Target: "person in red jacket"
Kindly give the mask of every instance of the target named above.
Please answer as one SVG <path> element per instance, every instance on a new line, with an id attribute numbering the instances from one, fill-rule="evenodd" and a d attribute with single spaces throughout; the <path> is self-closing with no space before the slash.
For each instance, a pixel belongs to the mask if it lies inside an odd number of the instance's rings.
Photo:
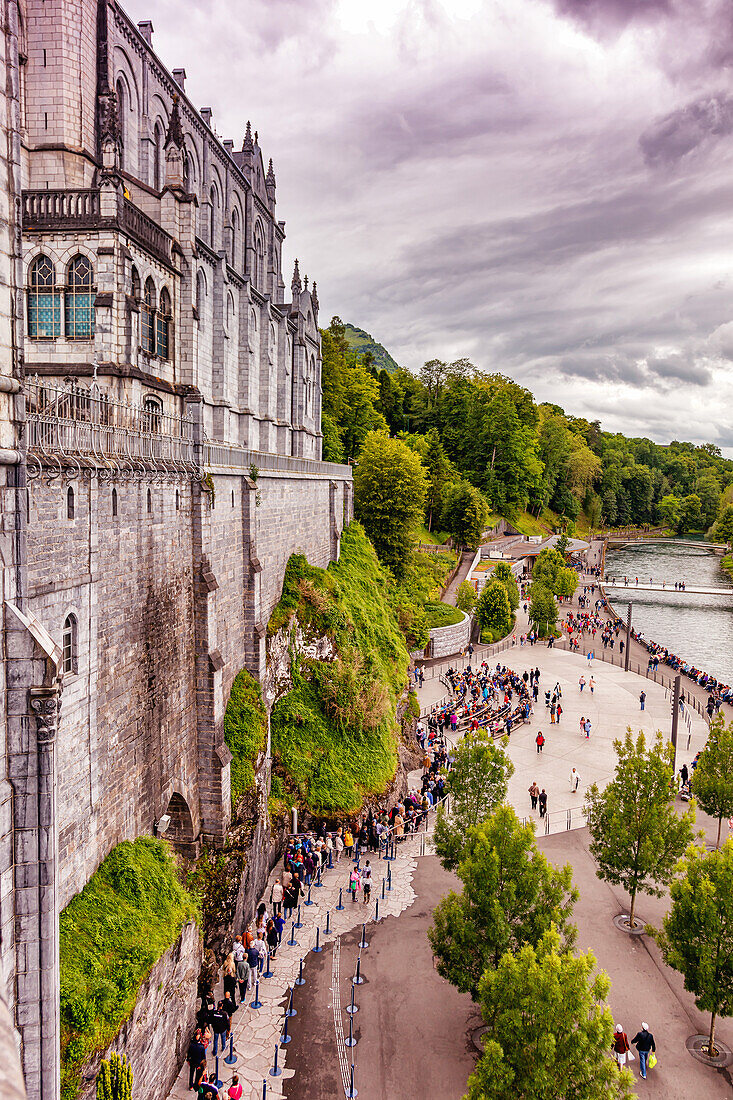
<path id="1" fill-rule="evenodd" d="M 539 754 L 542 752 L 545 741 L 542 731 L 539 731 L 535 739 L 537 747 L 537 753 Z"/>

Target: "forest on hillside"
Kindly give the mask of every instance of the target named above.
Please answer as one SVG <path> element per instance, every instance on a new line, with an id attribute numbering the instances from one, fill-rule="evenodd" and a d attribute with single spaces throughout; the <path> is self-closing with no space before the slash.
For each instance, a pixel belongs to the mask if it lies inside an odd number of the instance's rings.
<path id="1" fill-rule="evenodd" d="M 390 373 L 361 358 L 347 343 L 344 323 L 336 316 L 323 332 L 323 458 L 332 461 L 357 461 L 370 432 L 382 432 L 403 442 L 420 457 L 427 481 L 425 523 L 429 530 L 440 526 L 457 484 L 478 490 L 490 512 L 511 518 L 525 512 L 572 532 L 577 522 L 591 526 L 664 525 L 681 532 L 703 530 L 722 541 L 733 541 L 733 461 L 724 458 L 716 445 L 674 441 L 666 445 L 603 430 L 600 422 L 575 417 L 556 403 L 537 403 L 531 392 L 504 375 L 482 372 L 465 358 L 449 363 L 432 359 L 416 374 L 400 368 Z"/>

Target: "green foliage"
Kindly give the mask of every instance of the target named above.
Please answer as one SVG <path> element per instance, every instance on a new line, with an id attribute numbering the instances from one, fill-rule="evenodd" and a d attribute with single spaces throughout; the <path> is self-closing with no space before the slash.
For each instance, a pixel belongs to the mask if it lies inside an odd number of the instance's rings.
<path id="1" fill-rule="evenodd" d="M 446 485 L 442 493 L 442 524 L 453 536 L 457 545 L 476 548 L 479 544 L 489 516 L 489 507 L 482 493 L 465 479 Z"/>
<path id="2" fill-rule="evenodd" d="M 507 562 L 499 561 L 495 567 L 492 574 L 492 579 L 501 583 L 506 590 L 509 604 L 511 611 L 515 612 L 519 606 L 520 598 L 518 584 L 510 566 Z"/>
<path id="3" fill-rule="evenodd" d="M 322 376 L 323 398 L 322 412 L 327 418 L 329 452 L 337 449 L 335 435 L 341 441 L 341 457 L 357 457 L 368 432 L 387 429 L 387 422 L 377 407 L 380 391 L 379 384 L 370 372 L 361 363 L 358 356 L 349 346 L 344 325 L 338 317 L 334 317 L 328 329 L 322 331 Z"/>
<path id="4" fill-rule="evenodd" d="M 332 416 L 323 412 L 321 419 L 321 429 L 323 434 L 322 445 L 322 461 L 339 463 L 343 462 L 343 444 L 340 431 L 336 422 Z"/>
<path id="5" fill-rule="evenodd" d="M 407 713 L 413 718 L 417 720 L 420 716 L 420 704 L 415 693 L 411 691 L 408 696 Z"/>
<path id="6" fill-rule="evenodd" d="M 667 963 L 683 974 L 685 989 L 693 993 L 699 1010 L 711 1012 L 709 1047 L 713 1053 L 716 1017 L 733 1015 L 733 841 L 729 839 L 721 848 L 708 854 L 704 849 L 690 847 L 670 890 L 672 905 L 663 922 L 663 931 L 655 933 Z"/>
<path id="7" fill-rule="evenodd" d="M 433 613 L 436 618 L 446 614 L 439 609 L 445 606 L 435 601 L 441 593 L 448 575 L 455 565 L 455 555 L 450 552 L 441 553 L 412 551 L 408 558 L 399 579 L 390 590 L 390 600 L 402 631 L 406 638 L 408 649 L 422 648 L 428 644 L 430 627 L 446 623 L 431 620 Z M 428 609 L 437 608 L 431 615 Z"/>
<path id="8" fill-rule="evenodd" d="M 613 741 L 618 760 L 613 779 L 602 792 L 594 783 L 586 793 L 586 816 L 591 839 L 590 850 L 598 866 L 597 877 L 626 889 L 631 899 L 630 922 L 633 926 L 636 897 L 639 890 L 660 898 L 672 876 L 676 864 L 692 838 L 695 813 L 693 802 L 686 813 L 678 816 L 671 800 L 671 783 L 674 775 L 672 746 L 659 733 L 647 749 L 644 734 L 640 732 L 635 741 L 629 728 L 624 740 Z"/>
<path id="9" fill-rule="evenodd" d="M 451 797 L 451 815 L 447 818 L 440 808 L 435 830 L 435 843 L 436 851 L 446 869 L 454 870 L 462 859 L 469 830 L 488 818 L 506 797 L 509 779 L 514 772 L 514 768 L 505 751 L 508 740 L 504 739 L 500 748 L 484 730 L 463 737 L 455 747 L 453 767 L 448 774 L 448 787 Z"/>
<path id="10" fill-rule="evenodd" d="M 539 632 L 541 637 L 553 632 L 558 615 L 557 605 L 551 592 L 536 581 L 531 585 L 531 600 L 528 614 L 530 620 Z"/>
<path id="11" fill-rule="evenodd" d="M 428 601 L 425 605 L 425 611 L 428 624 L 430 629 L 457 624 L 463 620 L 463 614 L 457 607 L 438 601 Z"/>
<path id="12" fill-rule="evenodd" d="M 476 616 L 481 628 L 489 630 L 501 637 L 510 630 L 513 620 L 506 588 L 501 582 L 491 579 L 483 586 L 476 605 Z"/>
<path id="13" fill-rule="evenodd" d="M 468 581 L 462 581 L 458 588 L 456 601 L 456 605 L 462 612 L 470 613 L 475 607 L 478 599 L 476 591 L 473 585 Z"/>
<path id="14" fill-rule="evenodd" d="M 96 1080 L 96 1090 L 97 1100 L 131 1100 L 132 1096 L 133 1073 L 125 1055 L 121 1057 L 117 1052 L 113 1052 L 109 1061 L 103 1059 Z"/>
<path id="15" fill-rule="evenodd" d="M 536 559 L 532 572 L 532 589 L 538 586 L 554 595 L 568 596 L 573 594 L 577 585 L 578 578 L 576 572 L 566 566 L 564 556 L 557 549 L 542 549 Z"/>
<path id="16" fill-rule="evenodd" d="M 354 478 L 354 501 L 357 518 L 361 521 L 381 561 L 399 576 L 403 572 L 411 550 L 415 529 L 422 517 L 426 493 L 426 478 L 421 462 L 415 453 L 403 443 L 380 432 L 372 432 L 366 437 Z"/>
<path id="17" fill-rule="evenodd" d="M 733 543 L 733 504 L 727 504 L 722 507 L 719 515 L 709 534 L 710 539 L 715 542 L 724 543 Z"/>
<path id="18" fill-rule="evenodd" d="M 61 1045 L 63 1100 L 72 1100 L 80 1088 L 83 1062 L 110 1042 L 133 1009 L 140 986 L 156 962 L 175 941 L 185 923 L 198 917 L 198 905 L 179 883 L 176 867 L 167 842 L 142 836 L 133 842 L 125 841 L 112 850 L 84 888 L 63 910 L 60 917 Z"/>
<path id="19" fill-rule="evenodd" d="M 241 796 L 255 785 L 254 766 L 258 756 L 265 746 L 267 730 L 267 718 L 260 687 L 247 670 L 241 670 L 234 679 L 224 717 L 224 729 L 225 741 L 233 755 L 230 767 L 232 808 L 235 808 Z"/>
<path id="20" fill-rule="evenodd" d="M 468 1082 L 467 1100 L 514 1100 L 518 1097 L 536 1100 L 573 1096 L 587 1100 L 621 1100 L 632 1095 L 632 1072 L 620 1069 L 609 1055 L 614 1029 L 612 1014 L 605 1002 L 611 986 L 606 973 L 595 974 L 596 961 L 591 951 L 576 957 L 563 950 L 558 933 L 550 928 L 535 945 L 523 944 L 515 955 L 505 952 L 495 970 L 487 970 L 480 982 L 478 999 L 488 1030 L 484 1039 L 484 1052 Z"/>
<path id="21" fill-rule="evenodd" d="M 364 361 L 365 357 L 369 357 L 369 365 L 379 370 L 383 370 L 390 374 L 398 369 L 396 362 L 381 344 L 374 340 L 372 336 L 356 326 L 346 323 L 344 327 L 344 334 L 348 346 Z"/>
<path id="22" fill-rule="evenodd" d="M 292 690 L 272 708 L 271 729 L 275 774 L 281 777 L 298 802 L 316 812 L 355 812 L 366 794 L 380 793 L 393 777 L 396 765 L 395 717 L 397 700 L 405 687 L 409 657 L 390 599 L 391 577 L 380 565 L 359 523 L 352 523 L 342 534 L 340 559 L 325 570 L 311 567 L 302 556 L 292 556 L 286 569 L 283 595 L 272 616 L 269 630 L 285 626 L 296 617 L 306 638 L 330 637 L 336 653 L 333 661 L 291 657 Z"/>
<path id="23" fill-rule="evenodd" d="M 733 817 L 733 723 L 726 725 L 720 712 L 711 722 L 707 743 L 699 758 L 694 774 L 694 792 L 696 801 L 704 811 L 718 820 L 717 846 L 719 846 L 723 819 Z"/>
<path id="24" fill-rule="evenodd" d="M 537 848 L 532 826 L 521 824 L 513 810 L 506 805 L 498 807 L 491 817 L 469 831 L 457 873 L 463 884 L 461 895 L 451 892 L 435 907 L 433 925 L 428 934 L 439 972 L 460 990 L 477 998 L 480 980 L 486 968 L 496 968 L 505 951 L 518 951 L 526 942 L 535 947 L 554 923 L 563 939 L 564 951 L 571 948 L 577 931 L 569 922 L 578 894 L 572 883 L 572 868 L 568 865 L 560 869 L 551 864 Z"/>

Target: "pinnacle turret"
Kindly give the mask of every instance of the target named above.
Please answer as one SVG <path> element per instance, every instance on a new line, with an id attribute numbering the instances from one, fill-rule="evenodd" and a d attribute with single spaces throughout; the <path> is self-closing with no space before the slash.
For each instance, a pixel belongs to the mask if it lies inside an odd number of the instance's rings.
<path id="1" fill-rule="evenodd" d="M 243 152 L 252 152 L 254 148 L 252 138 L 252 134 L 250 121 L 248 119 L 246 126 L 246 131 L 242 148 Z"/>
<path id="2" fill-rule="evenodd" d="M 296 257 L 294 268 L 293 276 L 291 284 L 291 290 L 294 298 L 301 293 L 302 287 L 300 276 L 298 259 Z"/>
<path id="3" fill-rule="evenodd" d="M 179 98 L 178 94 L 174 94 L 173 99 L 173 105 L 171 113 L 164 147 L 167 149 L 171 144 L 176 146 L 178 149 L 182 149 L 184 145 L 184 137 L 179 105 Z"/>

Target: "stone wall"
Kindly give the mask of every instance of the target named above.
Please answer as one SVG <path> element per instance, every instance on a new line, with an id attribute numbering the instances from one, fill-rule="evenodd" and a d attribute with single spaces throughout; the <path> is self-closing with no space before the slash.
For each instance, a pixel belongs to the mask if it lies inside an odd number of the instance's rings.
<path id="1" fill-rule="evenodd" d="M 83 1100 L 96 1100 L 96 1077 L 102 1057 L 108 1059 L 113 1051 L 127 1056 L 134 1073 L 132 1100 L 159 1100 L 167 1096 L 180 1070 L 195 1022 L 198 981 L 202 957 L 201 935 L 195 922 L 188 922 L 173 946 L 161 957 L 140 989 L 134 1010 L 108 1048 L 84 1070 L 84 1082 L 80 1095 Z"/>
<path id="2" fill-rule="evenodd" d="M 449 656 L 460 652 L 469 644 L 471 631 L 471 621 L 468 615 L 463 613 L 462 621 L 456 624 L 435 628 L 430 631 L 430 655 L 434 658 Z"/>

